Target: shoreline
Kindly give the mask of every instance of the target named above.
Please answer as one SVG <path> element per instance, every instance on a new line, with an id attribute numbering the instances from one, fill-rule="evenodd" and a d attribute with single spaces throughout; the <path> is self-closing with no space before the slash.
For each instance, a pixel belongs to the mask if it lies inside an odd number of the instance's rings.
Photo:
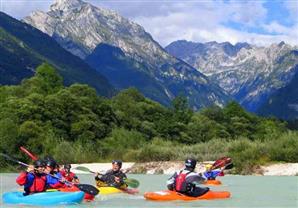
<path id="1" fill-rule="evenodd" d="M 176 171 L 181 170 L 184 166 L 184 161 L 161 161 L 157 162 L 146 162 L 142 163 L 128 162 L 124 162 L 122 166 L 122 170 L 127 173 L 136 174 L 172 174 Z M 269 176 L 298 176 L 298 163 L 276 163 L 260 166 L 255 173 L 250 175 Z M 111 163 L 84 163 L 80 164 L 72 164 L 72 172 L 79 174 L 84 174 L 89 173 L 74 169 L 80 165 L 86 167 L 91 171 L 103 173 L 111 168 Z M 205 164 L 211 164 L 215 161 L 206 161 L 197 164 L 195 171 L 198 172 L 205 172 Z M 229 174 L 229 170 L 225 173 Z"/>

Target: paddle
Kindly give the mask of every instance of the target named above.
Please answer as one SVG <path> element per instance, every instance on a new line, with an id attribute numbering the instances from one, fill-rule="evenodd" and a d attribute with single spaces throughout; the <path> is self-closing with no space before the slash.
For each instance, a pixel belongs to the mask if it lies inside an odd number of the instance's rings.
<path id="1" fill-rule="evenodd" d="M 129 178 L 125 178 L 124 181 L 127 185 L 133 188 L 137 188 L 139 185 L 139 181 L 135 179 Z M 82 166 L 78 166 L 78 167 L 73 168 L 75 169 L 86 172 L 95 173 L 97 172 L 92 171 L 86 167 Z"/>
<path id="2" fill-rule="evenodd" d="M 231 169 L 233 166 L 232 159 L 228 157 L 223 157 L 215 161 L 211 168 L 211 170 L 218 169 L 216 168 Z"/>
<path id="3" fill-rule="evenodd" d="M 32 153 L 28 151 L 25 147 L 21 146 L 20 145 L 20 150 L 26 154 L 34 161 L 38 160 L 38 157 Z"/>
<path id="4" fill-rule="evenodd" d="M 57 179 L 61 182 L 63 183 L 67 183 L 73 185 L 74 185 L 80 189 L 82 191 L 89 194 L 94 196 L 98 194 L 99 192 L 99 190 L 95 187 L 89 184 L 76 184 L 66 181 L 60 181 L 60 178 L 57 177 L 51 174 L 45 173 Z M 3 153 L 0 153 L 0 155 L 7 159 L 8 160 L 15 162 L 23 166 L 28 167 L 29 167 L 29 165 L 20 161 L 17 160 Z"/>

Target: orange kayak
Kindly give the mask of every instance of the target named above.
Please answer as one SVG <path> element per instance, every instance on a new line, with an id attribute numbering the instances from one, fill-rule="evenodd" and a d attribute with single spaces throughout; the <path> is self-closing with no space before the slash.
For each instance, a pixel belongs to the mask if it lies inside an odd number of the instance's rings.
<path id="1" fill-rule="evenodd" d="M 217 192 L 209 190 L 208 192 L 203 195 L 197 197 L 193 197 L 187 196 L 183 194 L 173 191 L 166 190 L 164 191 L 150 192 L 146 192 L 144 195 L 144 197 L 148 200 L 164 201 L 179 200 L 189 201 L 192 200 L 207 200 L 218 199 L 229 198 L 231 194 L 227 191 L 223 191 Z"/>
<path id="2" fill-rule="evenodd" d="M 208 180 L 204 183 L 202 184 L 209 185 L 221 185 L 222 184 L 221 181 L 217 180 Z"/>

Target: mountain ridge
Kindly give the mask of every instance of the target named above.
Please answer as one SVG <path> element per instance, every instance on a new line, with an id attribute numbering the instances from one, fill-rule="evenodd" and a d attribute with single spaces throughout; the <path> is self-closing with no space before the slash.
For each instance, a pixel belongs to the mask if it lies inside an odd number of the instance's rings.
<path id="1" fill-rule="evenodd" d="M 152 37 L 150 34 L 145 31 L 143 27 L 119 15 L 115 12 L 105 9 L 95 7 L 88 3 L 78 0 L 72 0 L 68 1 L 62 0 L 56 0 L 48 12 L 35 12 L 22 20 L 39 29 L 53 37 L 64 48 L 83 59 L 89 56 L 100 43 L 103 43 L 120 48 L 124 52 L 126 56 L 132 59 L 137 63 L 145 67 L 139 70 L 148 71 L 151 78 L 155 80 L 156 85 L 162 85 L 164 89 L 163 95 L 165 93 L 170 100 L 180 94 L 184 94 L 190 100 L 190 105 L 196 109 L 216 103 L 223 105 L 230 99 L 229 95 L 217 85 L 209 81 L 206 77 L 191 66 L 167 53 Z M 120 82 L 122 89 L 126 86 Z M 97 67 L 99 71 L 102 70 Z M 109 80 L 113 82 L 116 80 Z"/>
<path id="2" fill-rule="evenodd" d="M 115 93 L 114 89 L 104 77 L 94 69 L 77 57 L 65 50 L 53 39 L 46 34 L 43 33 L 37 29 L 25 23 L 19 21 L 9 16 L 4 13 L 0 12 L 0 28 L 1 33 L 4 38 L 0 39 L 0 51 L 6 55 L 1 58 L 2 66 L 5 66 L 5 72 L 8 77 L 11 71 L 17 70 L 19 73 L 26 72 L 26 74 L 15 74 L 13 78 L 16 81 L 3 83 L 4 84 L 17 84 L 24 78 L 32 76 L 36 67 L 44 62 L 48 62 L 56 67 L 58 71 L 64 78 L 66 86 L 76 82 L 88 84 L 96 89 L 100 95 L 111 96 Z M 10 41 L 8 45 L 4 43 Z M 28 75 L 28 70 L 31 72 Z"/>
<path id="3" fill-rule="evenodd" d="M 282 41 L 278 44 L 273 44 L 268 47 L 260 47 L 244 43 L 238 43 L 234 45 L 226 42 L 222 43 L 213 42 L 203 43 L 197 43 L 185 41 L 175 41 L 165 48 L 169 53 L 182 59 L 207 76 L 214 82 L 218 82 L 220 86 L 233 96 L 238 102 L 247 109 L 254 112 L 278 89 L 288 84 L 295 74 L 295 67 L 298 63 L 298 56 L 291 52 L 298 47 L 289 45 Z"/>

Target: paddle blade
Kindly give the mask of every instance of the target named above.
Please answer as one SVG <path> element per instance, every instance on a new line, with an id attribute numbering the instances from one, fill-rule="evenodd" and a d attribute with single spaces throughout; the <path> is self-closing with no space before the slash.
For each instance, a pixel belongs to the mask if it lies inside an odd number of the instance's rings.
<path id="1" fill-rule="evenodd" d="M 99 192 L 99 190 L 95 187 L 89 184 L 73 184 L 80 189 L 82 191 L 91 195 L 96 196 Z"/>
<path id="2" fill-rule="evenodd" d="M 28 151 L 25 147 L 21 146 L 20 145 L 20 150 L 26 154 L 34 161 L 38 160 L 38 157 L 32 153 Z"/>
<path id="3" fill-rule="evenodd" d="M 226 170 L 231 169 L 234 167 L 233 163 L 231 163 L 227 165 L 226 164 L 225 169 L 228 169 Z"/>
<path id="4" fill-rule="evenodd" d="M 215 161 L 211 168 L 212 169 L 222 168 L 223 167 L 232 162 L 231 158 L 227 157 L 223 157 Z"/>
<path id="5" fill-rule="evenodd" d="M 123 181 L 130 187 L 135 188 L 139 187 L 140 184 L 138 180 L 130 178 L 128 178 Z"/>
<path id="6" fill-rule="evenodd" d="M 94 172 L 90 170 L 86 167 L 82 166 L 77 166 L 79 167 L 75 167 L 74 169 L 86 172 L 94 173 Z"/>

